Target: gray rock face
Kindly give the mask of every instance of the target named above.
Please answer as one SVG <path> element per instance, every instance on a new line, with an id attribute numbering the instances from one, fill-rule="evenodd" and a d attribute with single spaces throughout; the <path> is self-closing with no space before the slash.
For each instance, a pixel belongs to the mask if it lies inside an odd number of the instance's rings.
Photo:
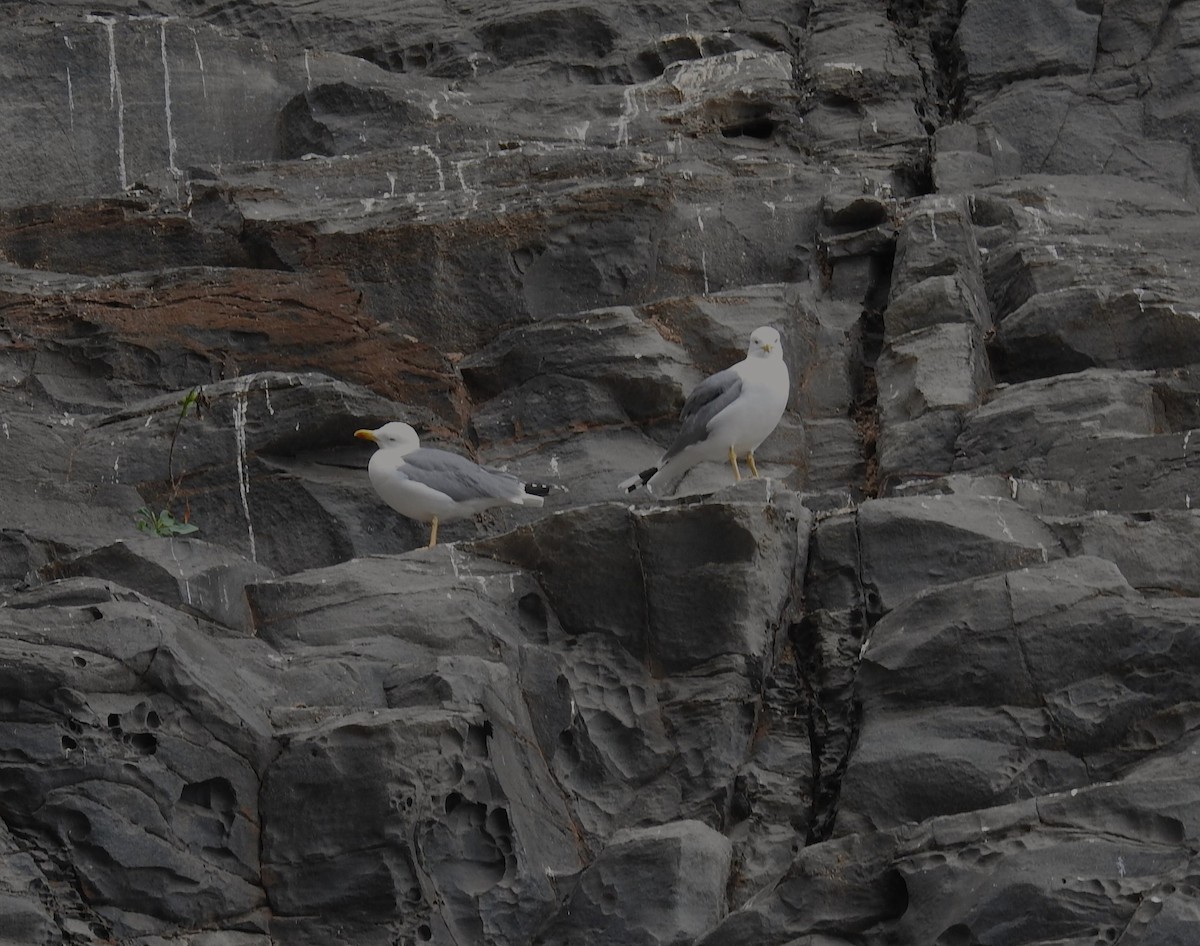
<path id="1" fill-rule="evenodd" d="M 0 765 L 0 943 L 147 946 L 706 944 L 730 946 L 1194 944 L 1199 923 L 1197 765 L 1200 560 L 1200 282 L 1197 278 L 1200 6 L 1163 0 L 568 5 L 560 2 L 107 4 L 49 1 L 0 11 Z M 657 460 L 696 381 L 739 360 L 758 325 L 780 330 L 793 386 L 784 420 L 756 454 L 764 479 L 733 483 L 727 464 L 701 464 L 670 500 L 616 494 L 616 483 Z M 364 475 L 370 451 L 352 432 L 399 418 L 427 442 L 553 486 L 543 507 L 504 509 L 448 524 L 428 551 L 425 528 L 382 507 Z"/>
<path id="2" fill-rule="evenodd" d="M 720 920 L 725 885 L 730 867 L 731 845 L 728 839 L 700 822 L 685 821 L 639 829 L 623 829 L 615 833 L 601 855 L 584 871 L 567 904 L 569 921 L 547 931 L 546 939 L 562 942 L 632 944 L 690 943 Z M 623 914 L 615 905 L 636 902 L 638 909 Z"/>
<path id="3" fill-rule="evenodd" d="M 1137 759 L 1141 722 L 1186 699 L 1191 662 L 1186 641 L 1197 617 L 1192 602 L 1140 601 L 1112 563 L 1082 557 L 987 578 L 924 596 L 888 615 L 874 629 L 860 674 L 866 704 L 856 763 L 843 784 L 844 813 L 881 827 L 922 820 L 934 812 L 949 813 L 987 807 L 1023 796 L 1084 786 L 1093 778 L 1113 776 Z M 1157 680 L 1151 690 L 1139 686 L 1142 654 L 1153 663 L 1170 652 L 1172 668 L 1151 672 Z M 933 629 L 921 615 L 931 608 L 945 613 L 947 595 L 963 602 L 962 612 Z M 930 663 L 934 653 L 951 651 L 955 654 L 954 669 L 942 674 Z M 904 756 L 911 757 L 915 790 L 910 796 L 905 789 Z M 952 634 L 954 648 L 941 647 L 925 634 Z M 1154 627 L 1152 643 L 1131 630 Z M 914 669 L 922 682 L 906 677 L 905 664 Z"/>

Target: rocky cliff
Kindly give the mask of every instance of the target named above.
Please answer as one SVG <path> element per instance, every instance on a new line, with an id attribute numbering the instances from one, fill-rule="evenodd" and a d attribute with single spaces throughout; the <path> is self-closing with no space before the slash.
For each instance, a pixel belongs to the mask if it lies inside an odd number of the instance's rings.
<path id="1" fill-rule="evenodd" d="M 1200 934 L 1200 452 L 1200 190 L 1200 4 L 1170 0 L 724 0 L 672 3 L 112 0 L 101 5 L 54 0 L 0 6 L 0 943 L 177 946 L 514 946 L 1194 944 Z M 674 499 L 618 501 L 615 483 L 656 459 L 690 386 L 740 357 L 751 329 L 769 323 L 781 330 L 795 388 L 784 422 L 758 454 L 765 479 L 732 485 L 725 467 L 697 468 Z M 374 497 L 354 429 L 394 419 L 413 422 L 431 443 L 561 486 L 541 510 L 517 509 L 445 525 L 439 548 Z"/>

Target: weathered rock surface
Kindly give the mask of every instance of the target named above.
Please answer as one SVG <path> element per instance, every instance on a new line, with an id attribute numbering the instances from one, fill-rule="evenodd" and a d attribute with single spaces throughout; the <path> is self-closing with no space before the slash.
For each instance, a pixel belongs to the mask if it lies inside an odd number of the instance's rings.
<path id="1" fill-rule="evenodd" d="M 49 0 L 0 10 L 0 802 L 0 943 L 189 946 L 684 944 L 1193 945 L 1200 922 L 1197 888 L 1200 559 L 1200 281 L 1197 277 L 1200 7 L 1163 0 L 953 0 L 588 6 L 549 0 L 445 4 L 111 2 L 102 8 Z M 759 324 L 780 329 L 794 386 L 783 422 L 756 454 L 765 479 L 733 485 L 723 464 L 696 467 L 671 500 L 616 496 L 615 483 L 658 459 L 692 384 L 739 359 Z M 426 442 L 555 486 L 544 507 L 504 509 L 442 526 L 442 545 L 377 501 L 354 429 L 394 419 L 413 422 Z"/>

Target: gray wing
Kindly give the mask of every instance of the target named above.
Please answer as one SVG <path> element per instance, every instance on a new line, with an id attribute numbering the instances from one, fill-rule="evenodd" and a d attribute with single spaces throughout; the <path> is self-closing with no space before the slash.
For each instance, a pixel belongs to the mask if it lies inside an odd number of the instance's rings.
<path id="1" fill-rule="evenodd" d="M 490 498 L 511 498 L 520 494 L 523 486 L 515 475 L 477 465 L 468 459 L 453 453 L 431 448 L 420 448 L 404 456 L 404 461 L 397 471 L 398 475 L 444 493 L 456 502 Z"/>
<path id="2" fill-rule="evenodd" d="M 742 389 L 742 379 L 734 369 L 726 369 L 707 378 L 695 387 L 687 398 L 681 411 L 681 428 L 675 440 L 663 458 L 665 462 L 689 446 L 704 440 L 710 423 L 722 411 L 737 399 Z"/>

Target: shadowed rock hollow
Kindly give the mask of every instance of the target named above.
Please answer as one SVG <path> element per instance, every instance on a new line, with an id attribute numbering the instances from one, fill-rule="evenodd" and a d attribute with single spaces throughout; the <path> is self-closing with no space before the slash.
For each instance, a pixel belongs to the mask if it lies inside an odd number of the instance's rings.
<path id="1" fill-rule="evenodd" d="M 1200 922 L 1200 443 L 1199 215 L 1200 7 L 1163 0 L 926 0 L 585 5 L 553 0 L 492 3 L 116 2 L 100 8 L 66 2 L 5 4 L 0 20 L 0 943 L 153 946 L 468 946 L 807 946 L 1193 945 Z M 719 464 L 695 469 L 672 500 L 618 500 L 614 484 L 658 458 L 691 385 L 740 358 L 753 328 L 780 329 L 794 386 L 785 420 L 757 454 L 765 479 L 734 484 Z M 439 548 L 375 498 L 354 429 L 404 418 L 434 444 L 561 486 L 541 509 L 500 510 L 444 526 Z M 199 531 L 161 537 L 146 529 L 163 509 Z"/>

